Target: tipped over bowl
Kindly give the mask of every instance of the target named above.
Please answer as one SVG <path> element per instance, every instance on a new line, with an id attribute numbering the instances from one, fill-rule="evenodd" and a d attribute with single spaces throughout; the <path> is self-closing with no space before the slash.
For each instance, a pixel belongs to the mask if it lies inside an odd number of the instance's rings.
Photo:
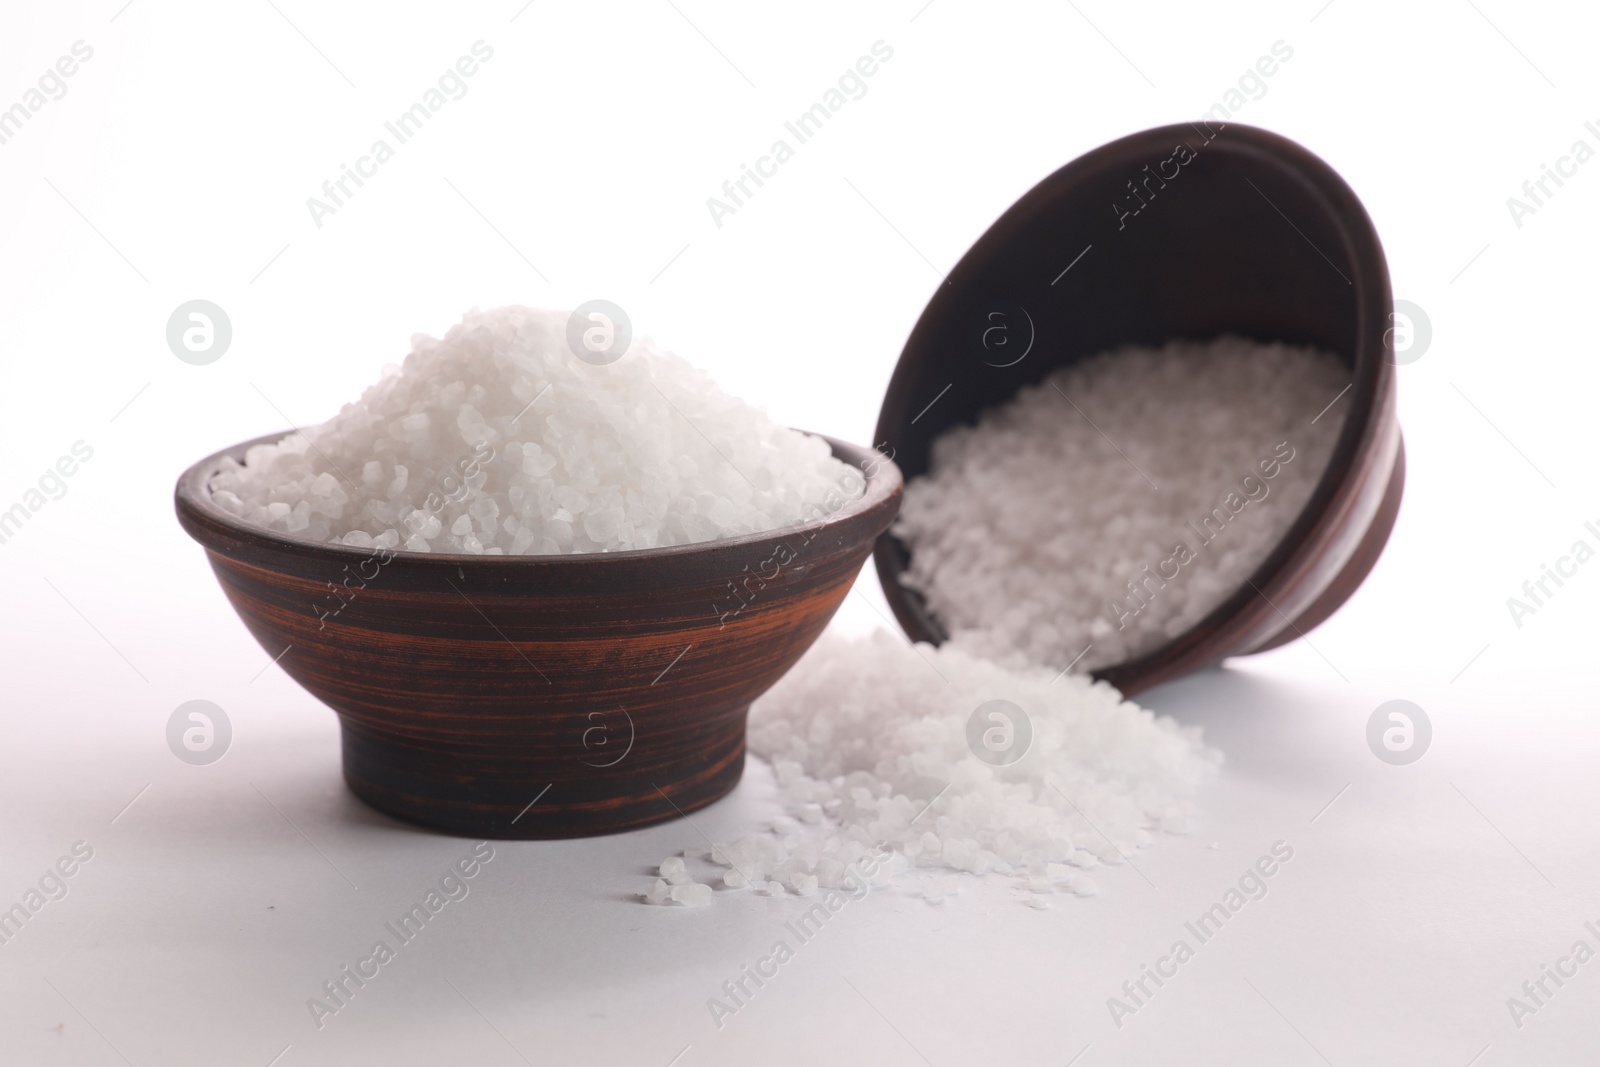
<path id="1" fill-rule="evenodd" d="M 1329 164 L 1286 137 L 1236 123 L 1203 122 L 1150 129 L 1103 145 L 1060 168 L 1027 192 L 978 239 L 939 286 L 906 342 L 884 399 L 874 439 L 911 480 L 932 470 L 934 442 L 1058 371 L 1130 344 L 1158 346 L 1174 340 L 1205 342 L 1224 336 L 1314 348 L 1335 356 L 1351 377 L 1335 415 L 1344 419 L 1331 456 L 1301 512 L 1248 578 L 1198 621 L 1142 652 L 1092 672 L 1129 696 L 1225 660 L 1282 646 L 1326 621 L 1356 590 L 1374 567 L 1396 522 L 1404 489 L 1405 459 L 1398 415 L 1392 291 L 1381 241 L 1357 195 Z M 879 541 L 875 561 L 891 609 L 911 639 L 941 644 L 951 633 L 921 593 L 903 582 L 915 548 L 890 532 Z M 991 326 L 1013 322 L 1023 352 L 998 358 L 985 347 Z"/>

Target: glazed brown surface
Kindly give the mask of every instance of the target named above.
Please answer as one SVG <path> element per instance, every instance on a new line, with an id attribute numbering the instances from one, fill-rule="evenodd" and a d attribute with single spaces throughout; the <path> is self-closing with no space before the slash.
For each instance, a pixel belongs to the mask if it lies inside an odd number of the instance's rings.
<path id="1" fill-rule="evenodd" d="M 1153 129 L 1107 144 L 1066 165 L 1025 194 L 970 249 L 934 294 L 904 348 L 881 409 L 874 443 L 911 479 L 928 470 L 932 440 L 1066 365 L 1126 344 L 1158 345 L 1174 337 L 1206 341 L 1225 333 L 1317 347 L 1340 356 L 1352 371 L 1353 385 L 1328 414 L 1345 422 L 1328 467 L 1297 521 L 1245 585 L 1189 631 L 1138 658 L 1095 672 L 1129 695 L 1237 655 L 1285 644 L 1326 619 L 1352 594 L 1377 560 L 1399 510 L 1404 471 L 1390 324 L 1392 297 L 1384 252 L 1370 220 L 1353 191 L 1325 162 L 1286 138 L 1239 124 L 1193 123 Z M 921 597 L 898 581 L 909 560 L 906 546 L 886 533 L 874 552 L 880 579 L 896 617 L 911 638 L 939 643 L 948 636 Z M 1030 346 L 1021 358 L 984 348 L 983 336 L 995 313 Z"/>
<path id="2" fill-rule="evenodd" d="M 345 780 L 354 793 L 386 813 L 451 832 L 489 837 L 548 838 L 612 832 L 669 819 L 715 801 L 737 784 L 743 768 L 746 713 L 750 703 L 793 665 L 829 622 L 873 545 L 899 509 L 902 482 L 897 467 L 868 450 L 830 439 L 836 457 L 868 474 L 865 497 L 796 528 L 708 543 L 648 551 L 540 557 L 468 556 L 390 552 L 299 542 L 248 526 L 213 504 L 205 485 L 225 454 L 237 458 L 268 437 L 238 445 L 192 466 L 177 485 L 176 504 L 181 524 L 203 546 L 229 601 L 264 649 L 287 673 L 341 716 Z"/>

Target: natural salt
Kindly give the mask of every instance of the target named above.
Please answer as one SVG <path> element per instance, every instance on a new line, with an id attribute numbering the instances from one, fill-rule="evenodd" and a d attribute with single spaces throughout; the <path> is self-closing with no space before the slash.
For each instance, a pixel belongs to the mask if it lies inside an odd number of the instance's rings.
<path id="1" fill-rule="evenodd" d="M 931 471 L 909 483 L 895 532 L 910 548 L 911 562 L 901 581 L 921 593 L 958 648 L 997 660 L 1087 671 L 1129 660 L 1188 630 L 1242 587 L 1299 516 L 1327 465 L 1343 423 L 1339 398 L 1350 382 L 1349 370 L 1335 356 L 1312 349 L 1225 337 L 1209 343 L 1174 341 L 1160 348 L 1126 347 L 1059 370 L 968 425 L 948 431 L 933 443 Z"/>
<path id="2" fill-rule="evenodd" d="M 618 362 L 597 367 L 567 348 L 568 313 L 509 307 L 470 313 L 441 339 L 417 334 L 404 361 L 326 423 L 249 450 L 242 465 L 228 460 L 209 483 L 216 504 L 254 525 L 294 538 L 389 550 L 481 554 L 560 554 L 645 549 L 702 542 L 784 527 L 827 514 L 862 492 L 862 474 L 834 458 L 824 440 L 787 429 L 751 405 L 722 392 L 702 371 L 638 338 Z"/>
<path id="3" fill-rule="evenodd" d="M 713 897 L 713 888 L 709 885 L 691 882 L 672 886 L 669 893 L 670 897 L 674 902 L 687 907 L 701 907 L 711 905 Z"/>
<path id="4" fill-rule="evenodd" d="M 916 867 L 941 876 L 920 892 L 932 904 L 955 890 L 941 879 L 952 872 L 1015 878 L 1019 888 L 1090 895 L 1096 888 L 1079 870 L 1135 850 L 1191 812 L 1193 789 L 1216 769 L 1221 756 L 1201 743 L 1198 733 L 1128 702 L 1106 683 L 1040 668 L 1008 668 L 951 647 L 911 646 L 883 631 L 854 641 L 827 631 L 793 670 L 751 707 L 749 749 L 773 762 L 785 809 L 768 830 L 715 845 L 708 859 L 738 876 L 724 885 L 747 884 L 766 894 L 782 892 L 781 882 L 802 896 L 863 881 L 881 885 Z M 969 741 L 968 720 L 979 705 L 997 698 L 1012 701 L 1026 717 L 1032 741 L 1017 761 L 999 767 L 978 759 Z"/>

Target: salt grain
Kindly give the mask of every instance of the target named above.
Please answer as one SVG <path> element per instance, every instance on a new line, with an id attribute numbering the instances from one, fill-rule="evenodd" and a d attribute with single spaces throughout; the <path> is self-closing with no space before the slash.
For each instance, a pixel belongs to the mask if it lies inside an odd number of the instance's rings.
<path id="1" fill-rule="evenodd" d="M 701 907 L 711 905 L 713 897 L 713 888 L 709 885 L 690 882 L 690 883 L 672 886 L 670 890 L 670 897 L 674 902 L 687 907 Z"/>

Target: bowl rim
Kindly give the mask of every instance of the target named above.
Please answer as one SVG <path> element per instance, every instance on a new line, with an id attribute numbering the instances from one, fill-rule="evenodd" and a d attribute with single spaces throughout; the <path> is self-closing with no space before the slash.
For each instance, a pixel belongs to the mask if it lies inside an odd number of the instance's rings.
<path id="1" fill-rule="evenodd" d="M 225 510 L 212 499 L 209 483 L 226 457 L 242 463 L 244 454 L 255 445 L 276 443 L 303 430 L 270 433 L 225 447 L 195 462 L 178 477 L 174 492 L 174 504 L 182 526 L 209 551 L 222 551 L 222 547 L 201 536 L 191 523 L 218 529 L 244 543 L 297 556 L 345 564 L 370 559 L 375 551 L 389 553 L 393 561 L 428 566 L 503 568 L 507 566 L 599 566 L 667 560 L 766 544 L 778 538 L 825 529 L 891 505 L 896 513 L 904 479 L 895 462 L 882 452 L 823 434 L 795 428 L 796 432 L 827 442 L 834 457 L 864 476 L 865 486 L 861 495 L 822 517 L 729 538 L 653 548 L 608 552 L 511 555 L 406 551 L 402 548 L 380 549 L 298 539 L 253 525 Z"/>

